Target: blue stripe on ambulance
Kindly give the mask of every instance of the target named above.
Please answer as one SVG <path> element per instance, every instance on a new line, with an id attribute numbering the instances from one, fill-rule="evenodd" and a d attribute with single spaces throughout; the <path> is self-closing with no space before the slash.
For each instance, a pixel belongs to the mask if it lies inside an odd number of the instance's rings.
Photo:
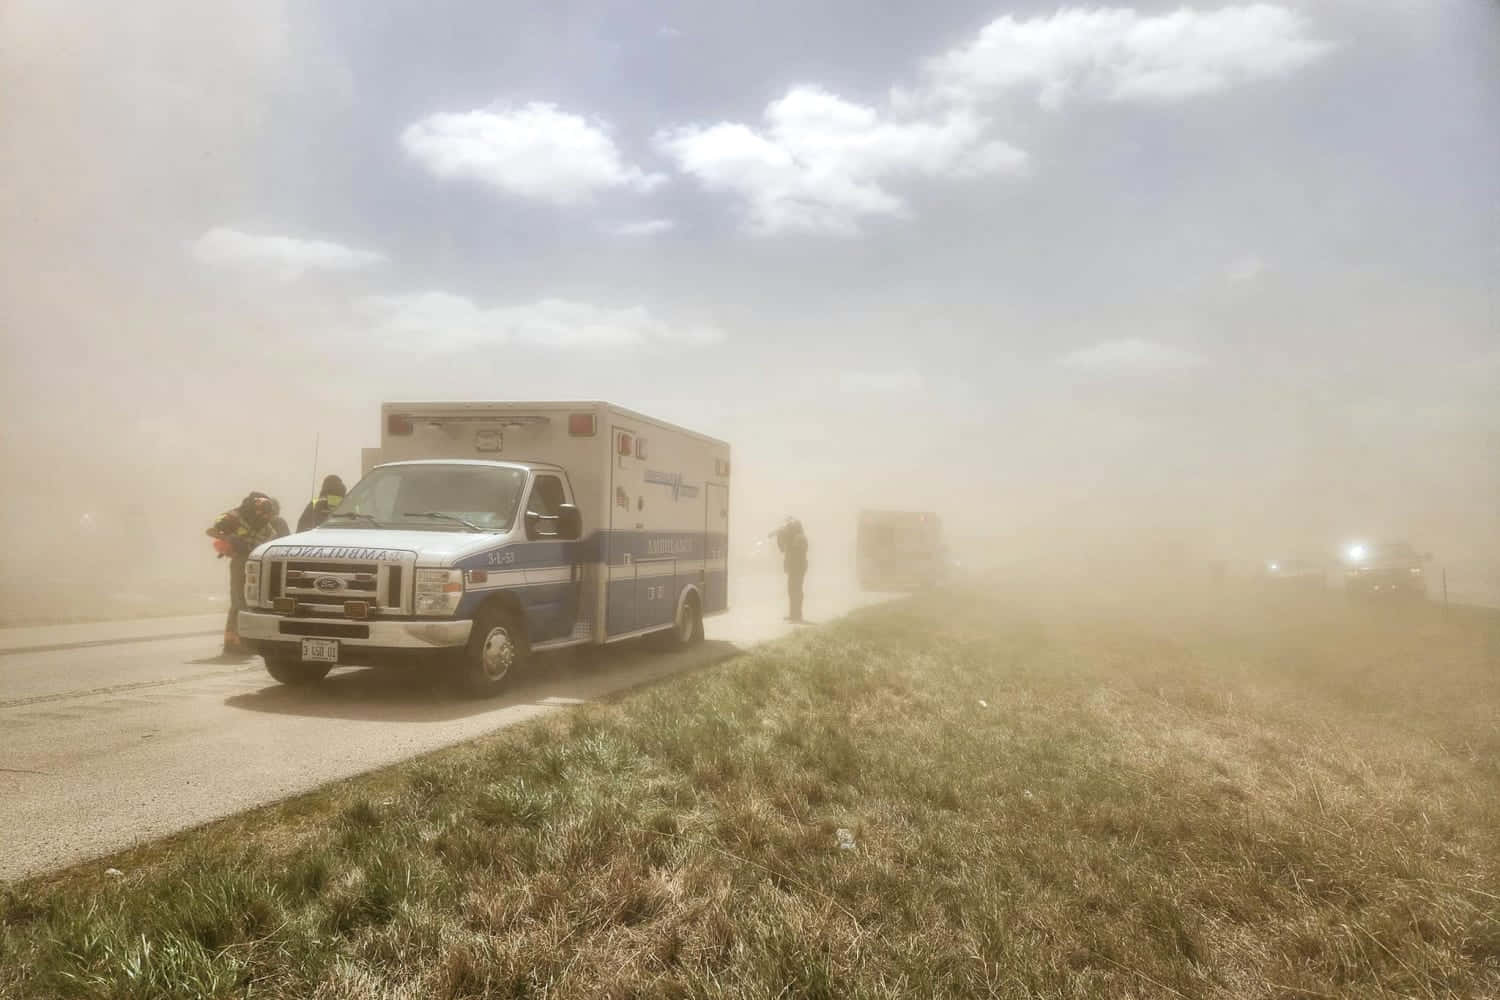
<path id="1" fill-rule="evenodd" d="M 525 570 L 570 569 L 578 564 L 602 564 L 601 554 L 608 553 L 607 571 L 613 570 L 607 589 L 606 635 L 617 635 L 669 624 L 675 616 L 677 596 L 690 584 L 702 585 L 702 612 L 710 614 L 727 609 L 727 569 L 706 565 L 710 552 L 721 558 L 728 544 L 725 534 L 684 531 L 599 531 L 577 541 L 514 542 L 467 557 L 456 564 L 460 569 L 488 571 L 495 586 L 466 593 L 455 616 L 472 619 L 483 602 L 501 591 L 513 593 L 523 609 L 533 643 L 571 636 L 580 596 L 578 580 L 534 582 L 526 578 Z M 620 577 L 618 569 L 631 566 L 635 572 Z"/>

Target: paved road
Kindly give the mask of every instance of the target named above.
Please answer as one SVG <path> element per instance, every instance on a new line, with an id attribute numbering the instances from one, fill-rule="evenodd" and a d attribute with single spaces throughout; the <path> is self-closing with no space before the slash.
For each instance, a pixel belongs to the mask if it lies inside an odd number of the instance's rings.
<path id="1" fill-rule="evenodd" d="M 258 659 L 232 665 L 217 661 L 217 635 L 147 639 L 140 624 L 116 630 L 128 642 L 35 650 L 81 636 L 91 644 L 107 638 L 108 628 L 34 636 L 0 636 L 0 882 L 62 867 L 439 748 L 536 716 L 723 659 L 749 645 L 785 634 L 784 599 L 779 578 L 736 580 L 732 613 L 707 621 L 707 643 L 684 653 L 662 655 L 635 643 L 591 651 L 589 656 L 545 656 L 509 694 L 484 702 L 465 701 L 417 676 L 358 669 L 337 670 L 314 691 L 281 687 L 269 680 Z M 824 620 L 880 598 L 859 593 L 851 582 L 809 579 L 809 613 Z"/>

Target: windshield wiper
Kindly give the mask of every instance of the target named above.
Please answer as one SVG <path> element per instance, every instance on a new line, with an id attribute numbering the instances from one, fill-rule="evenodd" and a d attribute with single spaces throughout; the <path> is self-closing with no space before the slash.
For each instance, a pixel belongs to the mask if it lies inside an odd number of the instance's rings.
<path id="1" fill-rule="evenodd" d="M 362 519 L 378 526 L 379 522 L 372 514 L 361 512 L 336 512 L 329 515 L 328 520 L 339 519 Z"/>
<path id="2" fill-rule="evenodd" d="M 478 532 L 485 532 L 484 528 L 474 523 L 456 515 L 439 511 L 429 511 L 425 512 L 403 512 L 401 516 L 406 517 L 424 517 L 452 521 L 463 525 L 470 530 Z"/>

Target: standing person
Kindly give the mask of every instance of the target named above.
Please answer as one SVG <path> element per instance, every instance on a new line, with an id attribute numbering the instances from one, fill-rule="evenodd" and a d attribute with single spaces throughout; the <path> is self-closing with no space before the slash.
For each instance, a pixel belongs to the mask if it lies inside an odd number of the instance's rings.
<path id="1" fill-rule="evenodd" d="M 224 636 L 223 652 L 225 656 L 242 655 L 246 652 L 239 639 L 237 629 L 237 614 L 244 606 L 245 566 L 250 552 L 261 543 L 278 537 L 279 506 L 269 495 L 256 491 L 247 495 L 237 507 L 220 515 L 206 533 L 213 541 L 220 558 L 230 558 L 230 601 Z"/>
<path id="2" fill-rule="evenodd" d="M 280 538 L 289 535 L 291 531 L 285 519 L 280 516 L 280 503 L 273 498 L 271 500 L 272 507 L 270 520 L 271 530 L 271 539 Z"/>
<path id="3" fill-rule="evenodd" d="M 777 538 L 778 547 L 784 555 L 784 568 L 788 578 L 789 613 L 787 620 L 794 623 L 803 623 L 802 611 L 803 603 L 803 585 L 808 566 L 807 560 L 808 542 L 801 522 L 789 515 L 783 527 L 771 533 Z"/>
<path id="4" fill-rule="evenodd" d="M 335 475 L 328 475 L 323 481 L 319 496 L 309 503 L 299 519 L 297 526 L 297 532 L 308 531 L 321 525 L 342 501 L 347 491 L 341 478 Z"/>

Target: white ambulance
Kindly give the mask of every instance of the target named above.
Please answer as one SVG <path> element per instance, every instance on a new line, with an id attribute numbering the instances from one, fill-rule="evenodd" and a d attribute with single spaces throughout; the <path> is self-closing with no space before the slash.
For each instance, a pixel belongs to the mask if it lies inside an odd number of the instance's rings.
<path id="1" fill-rule="evenodd" d="M 246 566 L 245 610 L 239 614 L 239 634 L 278 681 L 291 684 L 317 682 L 335 665 L 438 663 L 455 670 L 467 691 L 480 695 L 495 692 L 518 663 L 533 652 L 659 633 L 673 646 L 701 641 L 704 618 L 727 611 L 730 449 L 726 443 L 602 402 L 414 402 L 383 404 L 381 447 L 364 453 L 365 474 L 323 526 L 259 546 Z"/>

